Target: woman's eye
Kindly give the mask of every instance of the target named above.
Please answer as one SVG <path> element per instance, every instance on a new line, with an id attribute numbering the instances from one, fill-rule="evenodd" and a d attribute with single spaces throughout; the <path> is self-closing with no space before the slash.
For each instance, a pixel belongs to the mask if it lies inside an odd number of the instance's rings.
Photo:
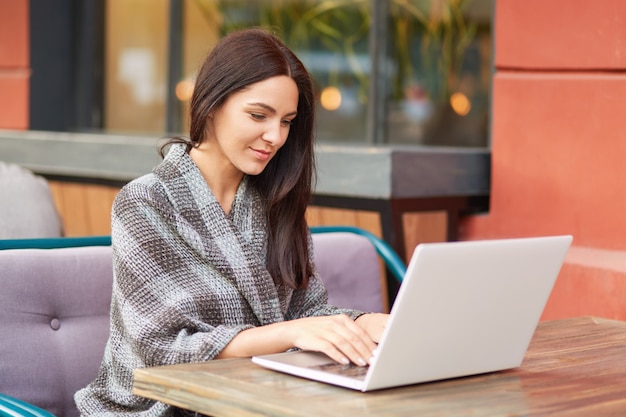
<path id="1" fill-rule="evenodd" d="M 265 116 L 261 114 L 251 113 L 251 117 L 256 120 L 264 120 L 265 118 Z"/>
<path id="2" fill-rule="evenodd" d="M 291 120 L 282 120 L 281 123 L 283 126 L 291 126 L 291 125 L 293 121 Z"/>

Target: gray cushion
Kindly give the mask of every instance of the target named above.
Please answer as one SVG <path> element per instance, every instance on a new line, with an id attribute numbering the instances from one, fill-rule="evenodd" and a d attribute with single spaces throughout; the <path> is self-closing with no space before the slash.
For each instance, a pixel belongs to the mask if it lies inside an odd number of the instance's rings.
<path id="1" fill-rule="evenodd" d="M 34 238 L 45 237 L 58 237 L 63 235 L 62 221 L 56 208 L 48 183 L 43 177 L 37 176 L 28 170 L 14 164 L 5 163 L 0 161 L 0 239 Z"/>

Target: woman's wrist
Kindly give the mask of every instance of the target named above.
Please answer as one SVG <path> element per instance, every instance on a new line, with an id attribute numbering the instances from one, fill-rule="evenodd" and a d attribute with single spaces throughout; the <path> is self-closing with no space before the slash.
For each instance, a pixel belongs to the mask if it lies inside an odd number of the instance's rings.
<path id="1" fill-rule="evenodd" d="M 216 358 L 241 357 L 248 357 L 256 355 L 285 351 L 293 347 L 293 340 L 294 336 L 291 330 L 290 322 L 286 321 L 271 324 L 263 326 L 249 328 L 240 332 L 226 346 Z"/>
<path id="2" fill-rule="evenodd" d="M 355 323 L 365 331 L 370 337 L 374 342 L 378 343 L 381 337 L 389 315 L 382 313 L 367 313 L 362 315 L 361 315 L 355 319 Z"/>

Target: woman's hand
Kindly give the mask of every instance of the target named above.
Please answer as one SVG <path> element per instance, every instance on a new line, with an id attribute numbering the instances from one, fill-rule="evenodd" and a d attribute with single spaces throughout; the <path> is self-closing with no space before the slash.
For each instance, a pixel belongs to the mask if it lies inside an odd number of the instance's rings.
<path id="1" fill-rule="evenodd" d="M 364 314 L 360 316 L 355 320 L 356 324 L 362 328 L 375 343 L 379 342 L 381 338 L 389 317 L 389 314 L 379 313 L 372 313 L 368 314 Z"/>
<path id="2" fill-rule="evenodd" d="M 334 315 L 332 316 L 313 317 L 298 319 L 287 323 L 293 324 L 292 333 L 294 346 L 306 350 L 311 350 L 323 352 L 337 362 L 347 364 L 351 362 L 360 366 L 368 365 L 376 345 L 365 329 L 346 315 Z"/>
<path id="3" fill-rule="evenodd" d="M 241 332 L 230 341 L 216 358 L 245 357 L 280 352 L 295 347 L 306 350 L 318 351 L 324 353 L 337 362 L 347 364 L 352 362 L 363 367 L 368 364 L 384 327 L 387 315 L 383 314 L 366 314 L 354 321 L 346 315 L 338 315 L 302 318 L 248 329 Z"/>

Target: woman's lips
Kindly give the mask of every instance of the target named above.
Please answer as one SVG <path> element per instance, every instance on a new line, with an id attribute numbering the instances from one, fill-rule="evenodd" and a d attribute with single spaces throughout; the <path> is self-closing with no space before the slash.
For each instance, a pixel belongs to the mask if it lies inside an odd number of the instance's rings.
<path id="1" fill-rule="evenodd" d="M 265 161 L 269 159 L 271 155 L 271 152 L 251 148 L 254 153 L 259 160 Z"/>

